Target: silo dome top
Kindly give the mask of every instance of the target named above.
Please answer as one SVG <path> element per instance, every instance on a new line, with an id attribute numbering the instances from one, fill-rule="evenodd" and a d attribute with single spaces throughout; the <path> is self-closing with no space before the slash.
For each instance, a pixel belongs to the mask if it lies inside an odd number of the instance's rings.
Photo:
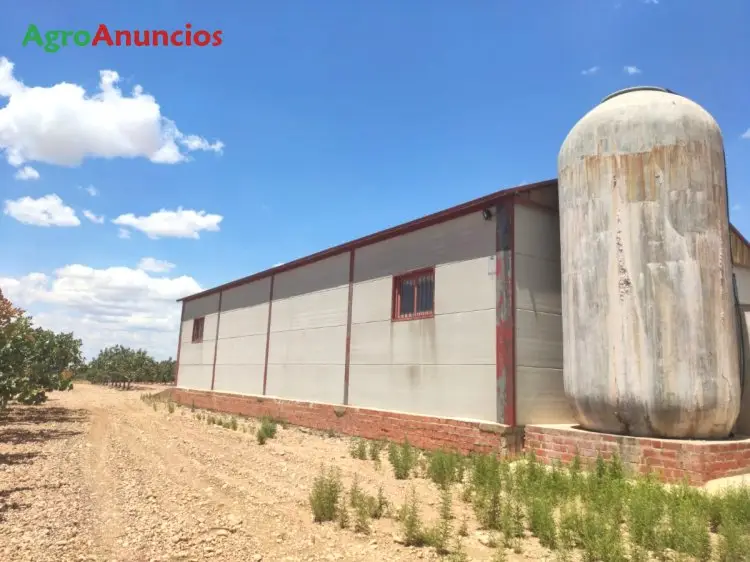
<path id="1" fill-rule="evenodd" d="M 617 96 L 628 93 L 639 91 L 656 91 L 666 93 L 675 94 L 675 92 L 665 88 L 653 86 L 636 86 L 619 90 L 609 95 L 602 99 L 600 103 L 603 103 Z"/>

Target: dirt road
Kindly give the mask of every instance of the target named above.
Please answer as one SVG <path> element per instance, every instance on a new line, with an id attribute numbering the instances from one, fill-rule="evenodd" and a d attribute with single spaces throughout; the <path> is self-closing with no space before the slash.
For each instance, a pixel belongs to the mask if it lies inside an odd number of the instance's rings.
<path id="1" fill-rule="evenodd" d="M 78 560 L 137 561 L 166 560 L 288 561 L 323 560 L 392 561 L 436 558 L 431 550 L 406 548 L 394 542 L 395 523 L 388 518 L 373 522 L 373 533 L 365 537 L 329 524 L 313 524 L 307 496 L 322 462 L 341 468 L 347 486 L 356 471 L 365 489 L 372 493 L 382 484 L 389 499 L 398 507 L 413 483 L 425 501 L 425 518 L 436 510 L 438 495 L 427 480 L 396 481 L 371 462 L 357 461 L 348 455 L 349 440 L 319 435 L 296 428 L 280 429 L 278 436 L 262 446 L 255 442 L 255 420 L 242 420 L 236 432 L 197 420 L 189 408 L 178 408 L 171 414 L 163 403 L 155 410 L 140 399 L 140 394 L 81 384 L 68 393 L 54 393 L 47 404 L 37 407 L 14 407 L 0 418 L 0 560 L 29 562 Z M 466 540 L 469 551 L 480 546 L 471 536 Z"/>

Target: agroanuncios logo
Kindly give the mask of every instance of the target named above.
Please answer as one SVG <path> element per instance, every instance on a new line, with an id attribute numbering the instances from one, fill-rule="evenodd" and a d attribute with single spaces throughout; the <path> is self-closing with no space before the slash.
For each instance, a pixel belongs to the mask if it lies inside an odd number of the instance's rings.
<path id="1" fill-rule="evenodd" d="M 193 30 L 192 25 L 188 22 L 183 29 L 170 31 L 164 30 L 124 30 L 120 29 L 112 30 L 105 24 L 100 24 L 93 33 L 86 30 L 50 30 L 42 33 L 36 25 L 30 24 L 27 29 L 22 42 L 24 47 L 32 43 L 43 48 L 45 52 L 54 53 L 65 47 L 71 46 L 86 47 L 106 46 L 111 47 L 155 47 L 159 46 L 186 47 L 193 47 L 219 46 L 223 43 L 222 30 L 210 31 L 203 29 Z"/>

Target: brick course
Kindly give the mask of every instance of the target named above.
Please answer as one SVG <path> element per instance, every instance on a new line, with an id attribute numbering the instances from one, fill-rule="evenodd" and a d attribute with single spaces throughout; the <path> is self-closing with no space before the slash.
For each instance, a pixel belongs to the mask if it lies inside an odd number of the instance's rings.
<path id="1" fill-rule="evenodd" d="M 269 416 L 291 424 L 319 430 L 332 430 L 338 433 L 372 439 L 386 439 L 401 443 L 406 437 L 413 446 L 428 450 L 442 448 L 467 453 L 471 451 L 512 454 L 519 451 L 522 443 L 522 430 L 501 424 L 440 418 L 353 407 L 215 392 L 189 390 L 176 388 L 163 391 L 160 396 L 170 396 L 175 402 L 188 406 L 193 404 L 198 408 L 251 417 Z"/>
<path id="2" fill-rule="evenodd" d="M 160 393 L 183 405 L 230 414 L 257 418 L 267 416 L 295 425 L 320 430 L 332 430 L 338 433 L 372 439 L 386 439 L 400 443 L 406 438 L 416 447 L 428 450 L 441 448 L 463 452 L 498 452 L 502 454 L 517 454 L 522 450 L 533 451 L 539 460 L 549 464 L 556 459 L 568 464 L 578 454 L 584 463 L 593 463 L 598 454 L 609 460 L 616 451 L 627 468 L 636 473 L 656 472 L 667 482 L 678 482 L 686 478 L 694 485 L 701 485 L 710 480 L 750 472 L 750 437 L 722 441 L 674 440 L 632 437 L 590 432 L 571 426 L 528 425 L 524 428 L 513 428 L 507 425 L 424 416 L 363 408 L 216 392 L 169 388 Z"/>
<path id="3" fill-rule="evenodd" d="M 680 482 L 686 477 L 691 484 L 701 485 L 710 480 L 750 472 L 750 437 L 719 441 L 677 440 L 631 437 L 590 432 L 568 426 L 527 425 L 525 429 L 525 446 L 528 451 L 533 451 L 540 460 L 549 463 L 556 459 L 566 463 L 571 461 L 577 452 L 584 463 L 594 462 L 599 452 L 604 459 L 609 459 L 616 451 L 630 471 L 643 474 L 650 471 L 657 473 L 667 482 Z"/>

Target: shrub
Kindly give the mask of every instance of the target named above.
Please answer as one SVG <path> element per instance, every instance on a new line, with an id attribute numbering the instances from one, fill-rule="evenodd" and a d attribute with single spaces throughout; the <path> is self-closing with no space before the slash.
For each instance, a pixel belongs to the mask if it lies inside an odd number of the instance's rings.
<path id="1" fill-rule="evenodd" d="M 553 513 L 553 505 L 548 497 L 535 497 L 531 502 L 529 513 L 529 529 L 539 540 L 542 546 L 552 549 L 556 548 L 557 544 L 557 533 L 556 524 Z"/>
<path id="2" fill-rule="evenodd" d="M 235 431 L 238 429 L 239 425 L 237 419 L 234 417 L 232 417 L 229 422 L 229 428 L 230 428 Z"/>
<path id="3" fill-rule="evenodd" d="M 450 490 L 448 487 L 442 489 L 439 519 L 435 526 L 427 533 L 427 542 L 434 547 L 439 554 L 443 555 L 448 553 L 448 544 L 450 539 L 452 528 L 451 524 L 452 514 L 452 500 Z"/>
<path id="4" fill-rule="evenodd" d="M 381 452 L 385 449 L 386 445 L 385 441 L 379 440 L 369 441 L 369 458 L 379 464 Z"/>
<path id="5" fill-rule="evenodd" d="M 370 525 L 370 504 L 366 498 L 358 501 L 355 506 L 355 516 L 354 531 L 357 533 L 366 534 L 370 534 L 371 530 Z"/>
<path id="6" fill-rule="evenodd" d="M 468 536 L 468 523 L 466 517 L 464 517 L 466 516 L 462 517 L 461 523 L 458 529 L 458 535 L 464 537 Z"/>
<path id="7" fill-rule="evenodd" d="M 427 469 L 427 475 L 439 488 L 443 489 L 448 487 L 455 482 L 459 482 L 462 471 L 461 467 L 463 463 L 462 457 L 456 453 L 439 450 L 432 453 L 429 457 L 429 463 Z"/>
<path id="8" fill-rule="evenodd" d="M 349 520 L 349 506 L 347 500 L 346 494 L 342 493 L 339 498 L 338 503 L 336 507 L 336 519 L 338 523 L 338 526 L 342 529 L 348 528 L 350 523 Z"/>
<path id="9" fill-rule="evenodd" d="M 483 455 L 475 458 L 473 466 L 471 483 L 472 489 L 472 499 L 474 511 L 481 526 L 486 529 L 498 530 L 501 526 L 502 492 L 502 483 L 500 471 L 500 461 L 493 455 Z"/>
<path id="10" fill-rule="evenodd" d="M 351 457 L 356 459 L 363 460 L 367 460 L 367 444 L 365 440 L 360 438 L 356 438 L 351 441 L 349 451 Z"/>
<path id="11" fill-rule="evenodd" d="M 275 437 L 277 432 L 277 423 L 270 418 L 265 417 L 261 421 L 261 423 L 256 433 L 256 438 L 259 444 L 265 444 L 266 441 Z"/>
<path id="12" fill-rule="evenodd" d="M 412 486 L 409 496 L 399 512 L 399 518 L 403 533 L 404 544 L 407 546 L 423 546 L 425 543 L 425 535 L 420 512 L 418 499 L 415 488 Z"/>
<path id="13" fill-rule="evenodd" d="M 417 461 L 417 456 L 416 452 L 406 439 L 401 446 L 394 443 L 389 445 L 388 455 L 389 461 L 393 468 L 396 479 L 403 480 L 408 478 L 415 466 Z"/>
<path id="14" fill-rule="evenodd" d="M 340 473 L 336 468 L 332 467 L 327 470 L 322 466 L 319 475 L 315 478 L 309 498 L 314 520 L 316 522 L 334 521 L 341 505 L 341 496 L 343 488 Z"/>
<path id="15" fill-rule="evenodd" d="M 355 474 L 349 493 L 350 505 L 355 511 L 355 514 L 360 518 L 366 516 L 368 518 L 379 519 L 383 517 L 387 511 L 388 505 L 382 486 L 378 488 L 377 496 L 370 495 L 360 488 L 358 474 Z M 355 522 L 355 531 L 357 526 Z M 364 525 L 363 521 L 360 526 Z"/>

